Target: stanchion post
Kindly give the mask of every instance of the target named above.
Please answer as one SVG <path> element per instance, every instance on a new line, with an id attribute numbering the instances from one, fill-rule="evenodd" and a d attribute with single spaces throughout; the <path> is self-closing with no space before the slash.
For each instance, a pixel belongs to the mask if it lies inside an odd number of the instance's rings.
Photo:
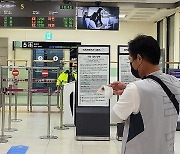
<path id="1" fill-rule="evenodd" d="M 32 112 L 32 92 L 30 90 L 30 112 Z"/>
<path id="2" fill-rule="evenodd" d="M 5 94 L 2 94 L 2 123 L 1 132 L 2 132 L 0 136 L 0 143 L 7 143 L 8 142 L 7 138 L 4 134 L 4 130 L 5 120 L 5 101 L 4 103 L 5 98 Z"/>
<path id="3" fill-rule="evenodd" d="M 57 108 L 60 108 L 59 103 L 59 88 L 57 86 Z"/>
<path id="4" fill-rule="evenodd" d="M 40 136 L 40 139 L 56 139 L 59 137 L 55 136 L 51 136 L 50 133 L 50 119 L 51 105 L 51 91 L 49 86 L 48 91 L 48 116 L 47 129 L 47 136 Z"/>
<path id="5" fill-rule="evenodd" d="M 14 92 L 14 97 L 15 95 L 14 99 L 15 97 L 15 118 L 11 120 L 14 122 L 19 122 L 23 120 L 21 119 L 17 119 L 17 92 Z M 18 89 L 17 88 L 17 83 L 15 81 L 14 86 L 14 88 Z"/>
<path id="6" fill-rule="evenodd" d="M 60 97 L 60 126 L 53 127 L 55 128 L 53 129 L 61 130 L 65 130 L 70 129 L 68 127 L 64 126 L 63 117 L 64 113 L 63 115 L 64 110 L 63 103 L 63 94 L 64 86 L 61 86 Z"/>
<path id="7" fill-rule="evenodd" d="M 2 93 L 2 121 L 1 126 L 2 124 L 1 128 L 0 143 L 7 143 L 8 142 L 7 138 L 12 138 L 12 136 L 10 135 L 4 135 L 5 123 L 5 94 L 7 90 L 5 89 L 7 88 L 2 88 L 1 91 L 2 89 L 1 95 Z"/>
<path id="8" fill-rule="evenodd" d="M 48 127 L 47 132 L 47 136 L 50 136 L 50 116 L 51 108 L 50 104 L 51 100 L 50 92 L 50 88 L 48 88 L 48 118 L 47 129 Z"/>
<path id="9" fill-rule="evenodd" d="M 0 110 L 1 112 L 2 102 L 2 93 L 0 91 Z"/>
<path id="10" fill-rule="evenodd" d="M 28 90 L 27 103 L 27 111 L 29 111 L 30 99 L 30 90 L 31 76 L 31 70 L 32 69 L 28 68 Z"/>
<path id="11" fill-rule="evenodd" d="M 32 89 L 33 79 L 33 67 L 31 67 L 30 72 L 30 90 Z M 30 112 L 32 112 L 32 95 L 33 95 L 31 91 L 29 93 L 29 98 L 30 96 L 29 100 L 30 106 Z"/>
<path id="12" fill-rule="evenodd" d="M 11 112 L 12 98 L 12 91 L 9 91 L 9 110 L 8 123 L 8 128 L 5 128 L 4 131 L 7 132 L 13 132 L 18 130 L 15 128 L 11 128 Z M 9 88 L 12 89 L 12 85 L 9 85 Z"/>
<path id="13" fill-rule="evenodd" d="M 57 93 L 57 108 L 60 108 L 59 101 L 59 90 L 60 90 L 58 86 L 57 89 L 58 90 Z M 58 68 L 57 71 L 57 79 L 58 79 L 60 72 L 60 68 Z"/>
<path id="14" fill-rule="evenodd" d="M 2 72 L 3 74 L 2 70 L 2 67 L 0 67 L 0 75 L 1 79 L 0 77 L 1 80 L 0 85 L 0 89 L 2 89 L 2 84 L 3 78 L 2 74 L 3 76 Z M 0 109 L 2 106 L 2 93 L 0 91 Z"/>

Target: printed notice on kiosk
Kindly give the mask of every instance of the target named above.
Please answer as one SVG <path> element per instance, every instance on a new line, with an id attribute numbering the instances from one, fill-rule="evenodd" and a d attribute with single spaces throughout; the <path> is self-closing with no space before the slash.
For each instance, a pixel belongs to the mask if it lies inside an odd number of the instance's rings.
<path id="1" fill-rule="evenodd" d="M 128 59 L 129 55 L 128 46 L 118 46 L 118 53 L 119 57 L 118 59 L 119 71 L 118 69 L 119 73 L 119 78 L 118 80 L 126 84 L 127 84 L 136 80 L 138 80 L 132 75 L 131 70 L 129 59 L 129 57 Z"/>
<path id="2" fill-rule="evenodd" d="M 78 106 L 108 106 L 109 104 L 109 100 L 105 100 L 105 99 L 104 95 L 100 94 L 97 93 L 98 88 L 102 86 L 102 85 L 106 85 L 109 84 L 109 48 L 107 47 L 79 47 L 78 52 L 78 101 Z"/>

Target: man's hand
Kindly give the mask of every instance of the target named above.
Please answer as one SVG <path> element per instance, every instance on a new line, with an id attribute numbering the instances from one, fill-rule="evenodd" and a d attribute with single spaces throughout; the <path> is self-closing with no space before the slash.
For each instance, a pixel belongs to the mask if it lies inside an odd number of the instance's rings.
<path id="1" fill-rule="evenodd" d="M 123 92 L 126 87 L 127 86 L 123 83 L 119 81 L 118 81 L 111 83 L 109 86 L 113 88 L 113 93 L 116 95 L 122 95 Z"/>

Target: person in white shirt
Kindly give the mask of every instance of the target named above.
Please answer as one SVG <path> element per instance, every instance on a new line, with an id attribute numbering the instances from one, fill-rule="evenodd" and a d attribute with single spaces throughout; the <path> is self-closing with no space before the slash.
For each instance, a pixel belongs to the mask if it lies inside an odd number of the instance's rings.
<path id="1" fill-rule="evenodd" d="M 122 154 L 174 154 L 174 141 L 177 122 L 179 111 L 180 89 L 180 83 L 175 77 L 161 72 L 158 66 L 160 58 L 160 49 L 157 41 L 153 37 L 144 35 L 139 35 L 128 43 L 129 57 L 131 69 L 132 74 L 136 77 L 141 79 L 131 83 L 126 86 L 121 81 L 114 82 L 109 85 L 113 89 L 114 94 L 119 95 L 119 99 L 117 103 L 113 106 L 113 110 L 115 114 L 119 119 L 119 121 L 125 121 L 125 124 L 122 142 Z M 176 99 L 179 103 L 174 104 L 170 99 L 159 83 L 148 77 L 150 75 L 155 76 L 162 80 L 162 81 L 170 90 L 174 94 Z"/>

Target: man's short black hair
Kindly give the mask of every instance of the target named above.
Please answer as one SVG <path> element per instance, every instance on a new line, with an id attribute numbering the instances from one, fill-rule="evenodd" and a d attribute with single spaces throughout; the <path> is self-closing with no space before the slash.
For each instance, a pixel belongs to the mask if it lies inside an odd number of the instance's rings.
<path id="1" fill-rule="evenodd" d="M 128 43 L 128 48 L 130 56 L 132 56 L 134 60 L 135 59 L 137 58 L 137 54 L 141 55 L 143 59 L 144 59 L 149 62 L 153 64 L 158 65 L 159 63 L 161 53 L 160 52 L 160 48 L 157 41 L 151 36 L 143 35 L 139 35 L 136 37 Z"/>

